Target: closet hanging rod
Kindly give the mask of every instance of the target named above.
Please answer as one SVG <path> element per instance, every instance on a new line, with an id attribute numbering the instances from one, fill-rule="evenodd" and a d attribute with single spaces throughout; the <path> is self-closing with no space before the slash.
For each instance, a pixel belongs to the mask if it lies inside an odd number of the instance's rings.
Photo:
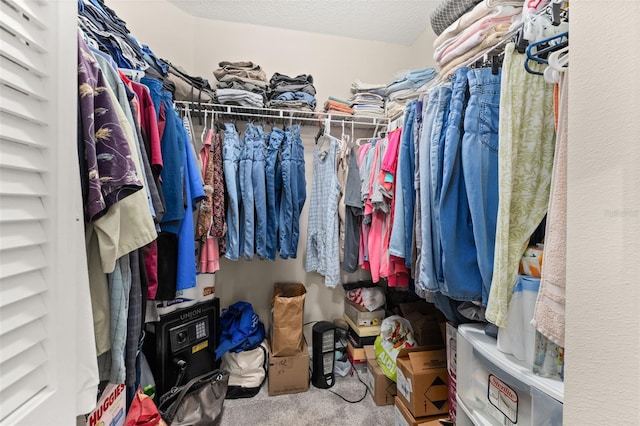
<path id="1" fill-rule="evenodd" d="M 316 123 L 322 125 L 326 118 L 333 122 L 342 122 L 349 125 L 353 123 L 354 127 L 364 127 L 387 126 L 390 121 L 387 117 L 370 117 L 334 114 L 320 112 L 302 111 L 278 109 L 250 107 L 185 101 L 174 101 L 176 106 L 195 112 L 202 112 L 207 111 L 215 114 L 276 120 L 290 120 L 296 122 L 300 121 Z"/>

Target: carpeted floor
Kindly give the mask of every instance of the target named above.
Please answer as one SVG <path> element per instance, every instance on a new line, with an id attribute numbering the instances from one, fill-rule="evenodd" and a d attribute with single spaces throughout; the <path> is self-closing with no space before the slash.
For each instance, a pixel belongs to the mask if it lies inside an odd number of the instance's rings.
<path id="1" fill-rule="evenodd" d="M 259 394 L 252 398 L 232 400 L 225 400 L 220 426 L 242 426 L 249 425 L 272 426 L 336 426 L 340 425 L 357 426 L 385 426 L 394 424 L 393 405 L 377 407 L 369 393 L 361 402 L 353 404 L 344 401 L 339 397 L 324 389 L 318 389 L 311 384 L 308 391 L 302 393 L 269 397 L 266 381 Z M 336 378 L 336 384 L 330 389 L 348 399 L 354 401 L 360 399 L 364 394 L 366 386 L 360 382 L 355 375 Z"/>

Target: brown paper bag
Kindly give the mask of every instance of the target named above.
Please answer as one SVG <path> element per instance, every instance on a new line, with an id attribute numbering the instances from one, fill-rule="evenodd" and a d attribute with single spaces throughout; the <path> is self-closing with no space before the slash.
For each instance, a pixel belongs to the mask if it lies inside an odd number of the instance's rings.
<path id="1" fill-rule="evenodd" d="M 272 356 L 293 356 L 301 353 L 303 349 L 303 338 L 304 303 L 306 292 L 304 285 L 299 283 L 276 283 L 274 287 L 274 292 L 272 302 L 271 342 Z"/>

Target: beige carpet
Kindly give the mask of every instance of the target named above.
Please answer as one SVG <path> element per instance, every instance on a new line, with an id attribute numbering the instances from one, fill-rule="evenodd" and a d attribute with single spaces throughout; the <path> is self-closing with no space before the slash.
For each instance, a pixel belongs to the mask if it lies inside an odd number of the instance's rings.
<path id="1" fill-rule="evenodd" d="M 259 393 L 254 398 L 231 400 L 225 400 L 220 426 L 241 426 L 248 425 L 281 426 L 321 426 L 346 425 L 350 426 L 393 425 L 393 405 L 377 407 L 369 393 L 360 403 L 351 404 L 344 401 L 339 397 L 324 389 L 319 389 L 311 385 L 308 391 L 302 393 L 269 397 L 266 381 Z M 330 390 L 338 393 L 347 399 L 354 401 L 359 399 L 363 396 L 366 387 L 354 376 L 336 377 L 336 383 Z"/>

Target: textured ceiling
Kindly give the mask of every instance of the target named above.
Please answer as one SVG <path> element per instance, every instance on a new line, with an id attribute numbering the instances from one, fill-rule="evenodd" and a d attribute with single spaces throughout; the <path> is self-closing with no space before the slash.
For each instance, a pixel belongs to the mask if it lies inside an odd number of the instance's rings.
<path id="1" fill-rule="evenodd" d="M 397 44 L 410 45 L 429 27 L 429 14 L 441 0 L 168 0 L 174 5 L 194 16 L 225 21 L 255 24 L 286 29 L 341 36 L 367 40 L 388 42 Z"/>

